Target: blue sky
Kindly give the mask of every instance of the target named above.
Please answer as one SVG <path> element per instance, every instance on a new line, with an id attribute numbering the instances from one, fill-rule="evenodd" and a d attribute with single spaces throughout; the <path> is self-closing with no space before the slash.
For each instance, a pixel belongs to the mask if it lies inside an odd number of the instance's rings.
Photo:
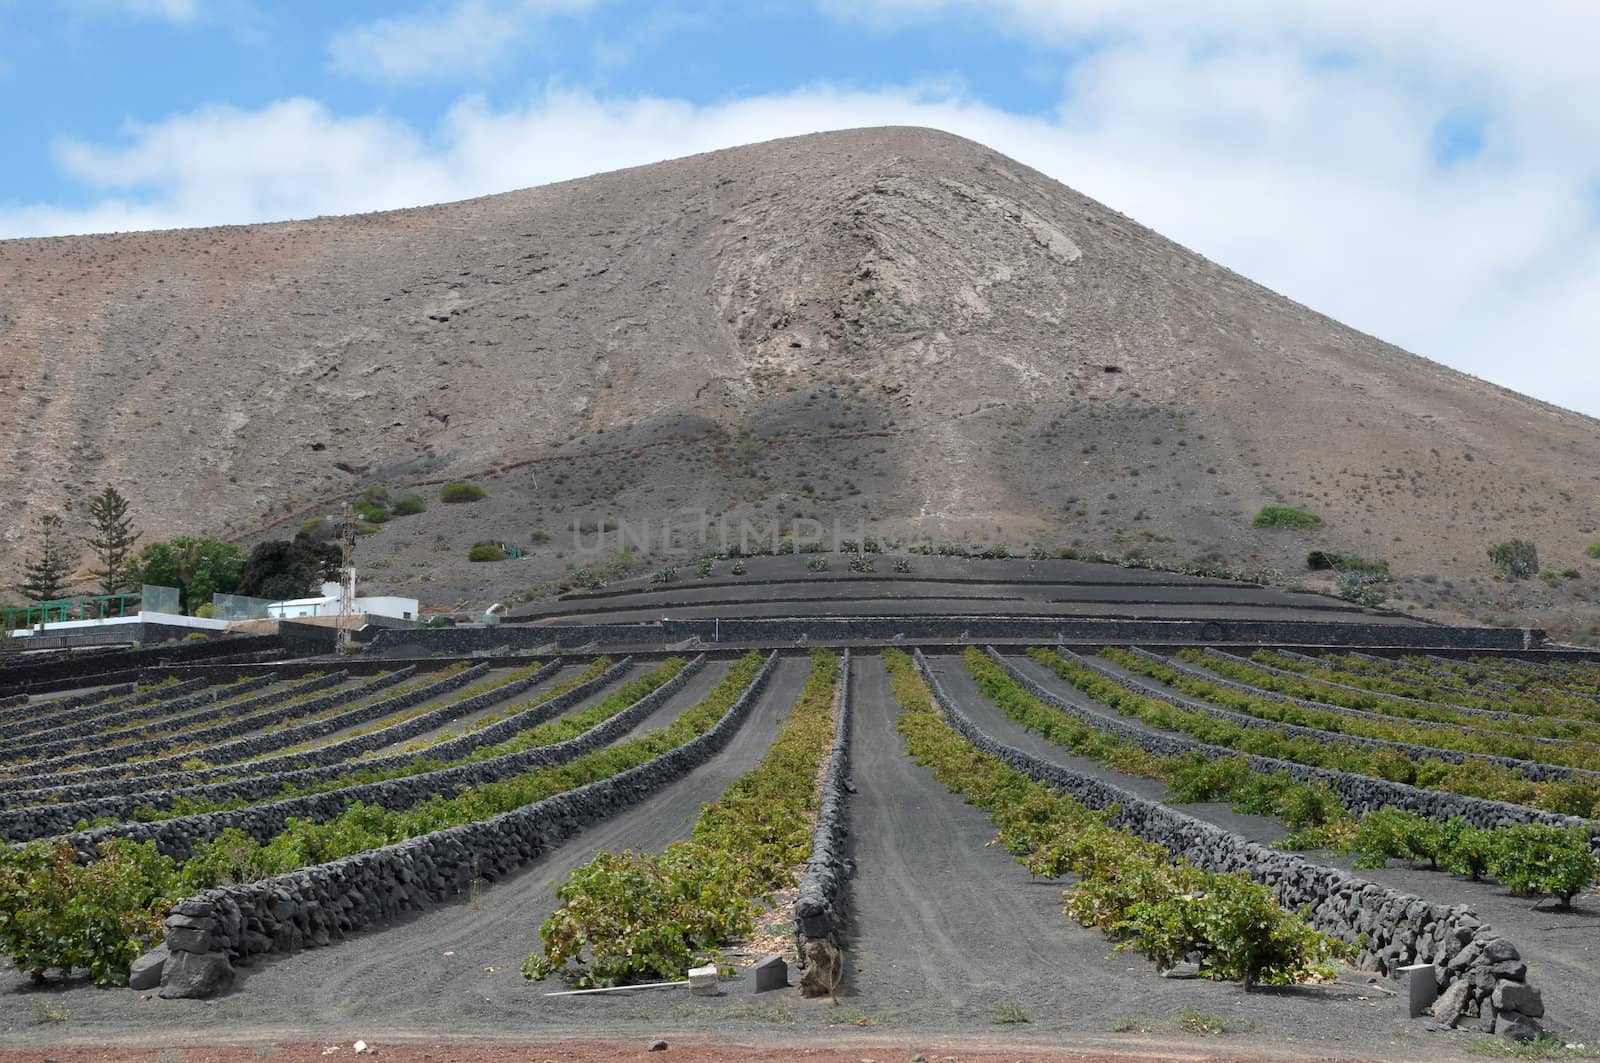
<path id="1" fill-rule="evenodd" d="M 1346 0 L 1208 0 L 817 0 L 690 3 L 605 0 L 450 0 L 316 3 L 258 0 L 0 0 L 1 237 L 272 220 L 439 202 L 816 129 L 891 123 L 935 125 L 983 142 L 1312 307 L 1446 364 L 1589 414 L 1600 414 L 1600 188 L 1600 8 L 1587 0 L 1546 0 L 1536 17 L 1500 1 Z"/>

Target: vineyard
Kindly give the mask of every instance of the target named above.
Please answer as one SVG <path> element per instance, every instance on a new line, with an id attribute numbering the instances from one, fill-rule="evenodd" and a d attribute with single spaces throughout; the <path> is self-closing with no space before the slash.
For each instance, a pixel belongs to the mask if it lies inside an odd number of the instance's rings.
<path id="1" fill-rule="evenodd" d="M 1034 639 L 970 619 L 967 640 L 864 636 L 850 645 L 594 640 L 578 649 L 452 657 L 448 636 L 433 653 L 301 657 L 216 641 L 213 654 L 175 662 L 104 655 L 104 670 L 0 667 L 0 945 L 9 1010 L 68 1013 L 90 1030 L 157 1021 L 205 1029 L 210 1014 L 272 1027 L 334 1026 L 370 1012 L 403 1029 L 531 1027 L 576 1031 L 783 1026 L 969 1030 L 996 1022 L 1100 1034 L 1187 1029 L 1181 1016 L 1202 1011 L 1237 1029 L 1298 1028 L 1324 1052 L 1357 1024 L 1419 1051 L 1476 1037 L 1577 1039 L 1600 1028 L 1589 941 L 1600 912 L 1600 664 L 1577 652 L 1186 641 Z M 719 971 L 719 995 L 551 994 L 677 980 L 702 963 Z M 755 994 L 757 959 L 785 956 L 789 989 Z M 1426 985 L 1425 1015 L 1405 1010 L 1413 985 Z"/>

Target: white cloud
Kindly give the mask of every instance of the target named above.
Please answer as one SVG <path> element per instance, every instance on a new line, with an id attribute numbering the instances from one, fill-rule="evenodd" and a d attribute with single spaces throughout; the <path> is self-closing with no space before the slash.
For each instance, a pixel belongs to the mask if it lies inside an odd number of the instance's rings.
<path id="1" fill-rule="evenodd" d="M 550 15 L 579 12 L 589 6 L 590 0 L 456 0 L 448 5 L 409 15 L 395 16 L 352 27 L 333 36 L 328 49 L 334 69 L 350 77 L 375 82 L 446 80 L 485 73 L 497 66 Z"/>
<path id="2" fill-rule="evenodd" d="M 1539 75 L 1471 67 L 1492 52 L 1456 43 L 1417 44 L 1394 19 L 1371 33 L 1372 47 L 1324 62 L 1286 28 L 1203 47 L 1175 32 L 1128 32 L 1063 71 L 1061 103 L 1052 116 L 1021 116 L 996 109 L 950 88 L 840 92 L 821 87 L 702 106 L 661 98 L 602 99 L 586 93 L 552 91 L 524 106 L 497 109 L 476 98 L 462 99 L 434 129 L 419 130 L 387 117 L 334 115 L 310 100 L 284 101 L 258 111 L 210 109 L 129 130 L 123 146 L 67 145 L 59 153 L 67 172 L 105 197 L 82 212 L 40 206 L 0 212 L 0 235 L 239 222 L 407 206 L 483 194 L 786 135 L 872 124 L 931 125 L 967 136 L 1023 161 L 1224 264 L 1347 323 L 1480 376 L 1591 413 L 1600 414 L 1600 378 L 1591 370 L 1600 329 L 1600 142 L 1579 106 L 1596 92 L 1561 97 L 1591 74 L 1557 58 Z M 1429 153 L 1435 125 L 1465 94 L 1489 116 L 1483 152 L 1444 168 Z M 1410 72 L 1390 60 L 1408 48 L 1424 56 Z M 1510 53 L 1530 37 L 1501 23 Z M 1454 46 L 1467 58 L 1453 69 L 1445 52 Z M 1329 49 L 1342 50 L 1345 36 L 1328 34 Z"/>
<path id="3" fill-rule="evenodd" d="M 415 132 L 403 123 L 383 117 L 338 118 L 311 100 L 291 99 L 252 112 L 219 105 L 153 125 L 127 127 L 128 146 L 108 148 L 70 142 L 58 145 L 56 154 L 65 171 L 85 185 L 119 196 L 92 208 L 92 217 L 143 217 L 163 227 L 237 222 L 355 212 L 424 202 L 452 189 L 441 160 L 430 159 Z M 31 228 L 65 219 L 61 212 L 34 212 Z"/>

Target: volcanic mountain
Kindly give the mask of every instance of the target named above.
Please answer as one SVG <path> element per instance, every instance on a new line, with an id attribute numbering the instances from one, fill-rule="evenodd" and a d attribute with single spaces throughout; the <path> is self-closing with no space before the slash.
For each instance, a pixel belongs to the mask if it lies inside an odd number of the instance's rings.
<path id="1" fill-rule="evenodd" d="M 688 539 L 699 521 L 862 521 L 887 538 L 1028 544 L 1274 568 L 1299 579 L 1312 547 L 1387 559 L 1410 605 L 1517 624 L 1585 608 L 1586 544 L 1596 537 L 1600 422 L 1470 378 L 1348 328 L 1246 280 L 1037 172 L 965 139 L 922 128 L 871 128 L 786 139 L 451 204 L 366 215 L 249 226 L 0 242 L 0 417 L 10 473 L 0 515 L 8 582 L 32 546 L 38 516 L 55 511 L 83 531 L 88 497 L 109 483 L 127 495 L 147 539 L 186 531 L 251 539 L 288 532 L 370 484 L 419 491 L 430 508 L 361 539 L 357 561 L 369 583 L 435 600 L 496 599 L 589 559 L 571 529 L 672 519 Z M 1534 540 L 1547 567 L 1576 575 L 1505 594 L 1485 547 L 1512 537 Z M 1319 515 L 1310 531 L 1251 528 L 1258 507 L 1279 501 Z M 534 563 L 468 564 L 467 549 L 481 539 L 522 545 Z M 435 483 L 473 480 L 489 494 L 475 505 L 441 505 Z"/>

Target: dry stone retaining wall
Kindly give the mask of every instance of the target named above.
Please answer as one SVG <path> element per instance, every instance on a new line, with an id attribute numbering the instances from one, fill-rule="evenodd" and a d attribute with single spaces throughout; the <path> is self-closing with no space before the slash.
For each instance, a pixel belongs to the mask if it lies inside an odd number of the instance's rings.
<path id="1" fill-rule="evenodd" d="M 264 843 L 284 830 L 290 816 L 320 821 L 335 817 L 356 800 L 394 810 L 408 808 L 440 793 L 450 793 L 464 787 L 497 781 L 533 768 L 563 763 L 598 749 L 636 725 L 678 691 L 705 664 L 702 656 L 669 681 L 616 716 L 567 741 L 458 766 L 236 809 L 173 818 L 150 823 L 125 823 L 69 836 L 69 841 L 83 854 L 96 849 L 99 843 L 113 837 L 154 841 L 161 852 L 183 860 L 198 842 L 213 838 L 229 828 L 236 828 Z M 347 765 L 346 770 L 367 767 L 363 764 Z"/>
<path id="2" fill-rule="evenodd" d="M 592 824 L 650 797 L 718 752 L 750 715 L 779 658 L 774 651 L 738 700 L 710 731 L 638 767 L 487 820 L 455 827 L 255 883 L 211 889 L 180 903 L 168 918 L 167 956 L 161 975 L 162 993 L 169 996 L 205 996 L 227 986 L 233 963 L 329 943 L 352 932 L 394 920 L 407 911 L 423 910 L 468 890 L 475 879 L 498 880 Z"/>
<path id="3" fill-rule="evenodd" d="M 196 678 L 161 688 L 139 692 L 135 683 L 121 684 L 107 689 L 128 691 L 127 695 L 92 703 L 80 703 L 71 707 L 63 707 L 58 715 L 54 710 L 55 703 L 35 703 L 32 710 L 37 714 L 33 722 L 52 724 L 30 734 L 42 734 L 53 727 L 85 721 L 96 721 L 105 716 L 122 714 L 136 709 L 141 712 L 163 711 L 166 701 L 179 699 L 206 688 L 211 680 L 204 678 Z M 26 740 L 26 734 L 8 740 L 8 745 Z"/>
<path id="4" fill-rule="evenodd" d="M 841 662 L 838 711 L 833 746 L 822 784 L 820 802 L 812 836 L 812 849 L 793 904 L 796 947 L 803 969 L 815 950 L 831 969 L 830 973 L 842 971 L 842 952 L 845 942 L 844 890 L 852 867 L 847 853 L 848 829 L 847 782 L 852 705 L 850 664 L 852 656 L 847 648 Z M 824 980 L 836 986 L 837 977 Z"/>
<path id="5" fill-rule="evenodd" d="M 1433 702 L 1422 699 L 1370 690 L 1360 687 L 1304 675 L 1211 647 L 1205 647 L 1203 652 L 1208 656 L 1227 663 L 1245 665 L 1277 677 L 1304 682 L 1318 683 L 1351 693 L 1371 697 L 1382 701 L 1423 706 L 1447 706 L 1450 711 L 1467 716 L 1482 717 L 1505 721 L 1532 722 L 1540 718 L 1531 715 L 1501 710 L 1494 710 L 1458 705 L 1442 700 Z"/>
<path id="6" fill-rule="evenodd" d="M 1513 629 L 1287 621 L 1129 620 L 979 615 L 967 616 L 826 617 L 665 619 L 649 624 L 499 625 L 494 628 L 383 630 L 375 635 L 368 652 L 375 655 L 424 655 L 437 651 L 457 655 L 508 647 L 524 649 L 555 643 L 568 648 L 592 644 L 657 645 L 697 638 L 706 644 L 720 643 L 780 645 L 802 641 L 1013 639 L 1050 642 L 1241 643 L 1272 645 L 1389 645 L 1411 648 L 1439 647 L 1482 650 L 1521 650 L 1529 640 L 1543 642 L 1544 634 Z"/>
<path id="7" fill-rule="evenodd" d="M 1294 737 L 1367 749 L 1395 751 L 1412 760 L 1434 759 L 1456 764 L 1483 762 L 1512 770 L 1533 781 L 1549 781 L 1571 779 L 1600 783 L 1600 772 L 1583 770 L 1488 754 L 1471 753 L 1404 742 L 1364 737 L 1264 719 L 1171 692 L 1139 676 L 1118 674 L 1101 662 L 1063 649 L 1063 655 L 1136 693 L 1160 700 L 1184 710 L 1201 712 L 1228 723 L 1252 728 L 1277 730 Z"/>
<path id="8" fill-rule="evenodd" d="M 0 672 L 0 687 L 8 688 L 7 693 L 23 691 L 32 693 L 92 685 L 99 681 L 124 682 L 127 678 L 119 675 L 115 680 L 98 678 L 175 663 L 212 659 L 237 658 L 251 654 L 282 654 L 283 642 L 277 635 L 234 635 L 197 642 L 184 643 L 134 650 L 120 650 L 83 656 L 74 654 L 67 658 L 15 666 Z"/>
<path id="9" fill-rule="evenodd" d="M 1152 662 L 1225 689 L 1313 711 L 1330 713 L 1354 719 L 1422 728 L 1453 731 L 1460 734 L 1485 734 L 1481 730 L 1470 725 L 1452 722 L 1410 718 L 1386 714 L 1377 709 L 1359 709 L 1300 697 L 1260 688 L 1222 676 L 1179 659 L 1165 656 L 1137 647 L 1129 647 L 1130 652 Z M 1573 746 L 1573 740 L 1531 735 L 1518 735 L 1523 740 L 1559 748 Z"/>
<path id="10" fill-rule="evenodd" d="M 51 725 L 7 740 L 4 749 L 28 745 L 36 740 L 45 741 L 85 734 L 98 734 L 130 721 L 136 721 L 155 713 L 170 714 L 169 702 L 187 702 L 186 696 L 207 688 L 212 682 L 210 678 L 197 677 L 174 685 L 123 698 L 105 701 L 63 712 L 50 721 Z M 109 689 L 137 690 L 133 683 Z"/>
<path id="11" fill-rule="evenodd" d="M 251 735 L 197 752 L 189 752 L 143 761 L 136 765 L 119 764 L 73 773 L 66 783 L 50 786 L 48 777 L 34 776 L 22 781 L 36 788 L 48 788 L 45 799 L 75 800 L 108 792 L 102 788 L 79 789 L 78 784 L 93 784 L 110 779 L 118 779 L 132 771 L 150 772 L 179 767 L 197 755 L 220 765 L 216 770 L 235 775 L 241 768 L 220 766 L 257 758 L 285 747 L 319 738 L 398 712 L 465 685 L 487 674 L 488 664 L 482 664 L 409 692 L 326 718 L 268 733 Z M 316 701 L 319 711 L 364 698 L 371 693 L 401 681 L 391 674 L 370 681 L 353 691 L 336 692 Z M 418 720 L 431 719 L 434 725 L 451 717 L 426 713 L 403 723 L 358 737 L 374 744 L 363 748 L 375 748 L 419 733 L 427 727 L 401 734 L 402 728 L 413 726 Z M 434 712 L 440 714 L 454 708 L 454 703 Z M 141 788 L 149 789 L 148 776 Z M 113 786 L 109 792 L 125 792 Z"/>
<path id="12" fill-rule="evenodd" d="M 980 730 L 947 695 L 920 652 L 915 653 L 918 667 L 948 723 L 977 748 L 1092 808 L 1110 811 L 1109 822 L 1164 846 L 1174 856 L 1211 871 L 1241 872 L 1272 887 L 1285 908 L 1295 910 L 1310 906 L 1312 925 L 1354 946 L 1360 944 L 1359 966 L 1386 974 L 1412 964 L 1431 963 L 1446 1007 L 1459 1009 L 1446 1018 L 1477 1018 L 1483 1029 L 1499 1033 L 1531 1034 L 1544 1010 L 1537 990 L 1526 983 L 1526 969 L 1515 946 L 1497 935 L 1465 905 L 1443 906 L 1247 840 L 1243 837 L 1112 784 L 1076 773 L 999 742 Z"/>
<path id="13" fill-rule="evenodd" d="M 36 775 L 76 769 L 83 766 L 98 767 L 118 763 L 169 747 L 175 739 L 169 738 L 154 739 L 117 746 L 110 746 L 63 755 L 49 756 L 84 744 L 83 738 L 72 738 L 43 744 L 39 749 L 47 757 L 25 765 L 29 772 Z M 151 709 L 167 714 L 178 715 L 211 704 L 228 696 L 246 694 L 278 683 L 278 675 L 269 672 L 225 686 L 211 686 L 186 697 L 165 701 Z"/>
<path id="14" fill-rule="evenodd" d="M 105 711 L 105 702 L 137 693 L 137 686 L 132 681 L 99 687 L 82 693 L 45 701 L 33 701 L 30 695 L 20 694 L 0 699 L 0 706 L 13 706 L 0 713 L 0 728 L 41 716 L 62 713 L 84 707 L 91 707 L 97 711 Z"/>
<path id="15" fill-rule="evenodd" d="M 175 712 L 169 708 L 161 710 L 162 718 L 119 730 L 114 735 L 105 732 L 116 727 L 116 721 L 100 720 L 73 725 L 69 733 L 59 737 L 52 731 L 48 742 L 32 748 L 33 752 L 47 755 L 68 750 L 81 743 L 79 735 L 94 734 L 106 740 L 160 736 L 163 731 L 217 720 L 221 723 L 180 736 L 183 741 L 210 741 L 245 733 L 307 712 L 302 703 L 275 714 L 259 714 L 247 720 L 231 718 L 248 714 L 343 683 L 349 678 L 347 671 L 337 671 L 243 700 L 231 700 L 238 695 L 248 692 L 247 683 L 255 689 L 278 682 L 281 678 L 274 672 L 265 684 L 258 679 L 211 688 L 207 708 L 184 707 Z M 137 720 L 151 715 L 143 709 L 134 709 L 120 715 L 125 720 Z M 179 739 L 177 735 L 159 738 L 158 747 Z M 36 734 L 35 740 L 48 737 Z"/>
<path id="16" fill-rule="evenodd" d="M 1321 783 L 1329 788 L 1347 810 L 1356 816 L 1386 807 L 1395 807 L 1440 820 L 1459 817 L 1476 827 L 1494 829 L 1525 823 L 1543 823 L 1563 827 L 1578 826 L 1586 831 L 1596 852 L 1600 854 L 1600 822 L 1557 814 L 1508 803 L 1420 788 L 1376 777 L 1340 772 L 1270 757 L 1242 754 L 1238 751 L 1180 735 L 1152 731 L 1117 716 L 1108 706 L 1103 713 L 1080 707 L 1054 693 L 1019 670 L 991 647 L 986 651 L 1024 690 L 1068 715 L 1114 735 L 1158 756 L 1176 756 L 1195 751 L 1210 760 L 1245 756 L 1251 770 L 1266 775 L 1283 772 L 1296 781 Z"/>
<path id="17" fill-rule="evenodd" d="M 263 772 L 295 762 L 303 754 L 285 754 L 279 757 L 217 767 L 142 774 L 134 778 L 122 777 L 132 773 L 124 772 L 120 775 L 101 770 L 73 774 L 72 778 L 90 780 L 8 794 L 0 795 L 0 809 L 48 802 L 55 807 L 107 797 L 142 795 L 196 786 L 211 780 L 232 778 L 242 773 Z M 405 681 L 415 672 L 409 667 L 368 680 L 354 694 L 358 696 L 370 694 Z M 326 697 L 326 706 L 330 707 L 351 696 L 352 691 Z M 9 822 L 4 813 L 0 811 L 0 822 Z M 333 747 L 325 746 L 309 752 L 316 753 Z"/>
<path id="18" fill-rule="evenodd" d="M 286 786 L 295 787 L 331 780 L 355 770 L 384 770 L 423 759 L 450 760 L 549 720 L 615 680 L 629 668 L 631 659 L 625 659 L 594 679 L 533 708 L 495 724 L 475 730 L 415 752 L 404 752 L 381 757 L 365 757 L 352 763 L 350 759 L 377 740 L 372 736 L 358 736 L 311 752 L 321 764 L 298 768 L 309 758 L 304 754 L 291 754 L 250 764 L 250 776 L 205 783 L 204 778 L 219 775 L 219 769 L 158 777 L 131 791 L 50 806 L 51 822 L 28 824 L 24 818 L 0 812 L 0 836 L 16 839 L 48 836 L 62 832 L 81 819 L 92 820 L 108 816 L 126 820 L 140 807 L 166 807 L 173 798 L 215 801 L 234 799 L 259 800 L 272 797 Z M 559 659 L 542 669 L 536 678 L 541 679 L 560 668 Z"/>

